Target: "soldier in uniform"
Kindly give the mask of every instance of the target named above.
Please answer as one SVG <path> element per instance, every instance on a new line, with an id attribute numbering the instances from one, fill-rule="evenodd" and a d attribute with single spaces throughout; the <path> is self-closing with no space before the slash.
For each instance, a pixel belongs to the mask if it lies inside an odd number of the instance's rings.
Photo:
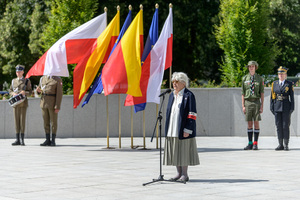
<path id="1" fill-rule="evenodd" d="M 57 127 L 58 113 L 60 109 L 61 105 L 62 97 L 63 93 L 62 86 L 62 81 L 60 77 L 56 76 L 46 76 L 46 75 L 41 77 L 39 86 L 37 88 L 37 92 L 42 94 L 40 104 L 40 106 L 42 110 L 42 114 L 44 123 L 44 128 L 46 136 L 46 139 L 44 143 L 40 144 L 42 146 L 56 146 L 55 140 L 57 131 Z M 50 140 L 50 132 L 52 132 L 52 140 Z"/>
<path id="2" fill-rule="evenodd" d="M 16 68 L 16 72 L 17 78 L 13 79 L 9 90 L 10 95 L 14 97 L 20 94 L 24 95 L 25 96 L 25 100 L 21 103 L 13 107 L 16 135 L 16 141 L 11 145 L 25 145 L 24 140 L 25 133 L 25 129 L 26 113 L 28 105 L 28 101 L 26 97 L 31 95 L 32 91 L 31 83 L 29 79 L 25 79 L 23 76 L 25 67 L 22 65 L 17 65 Z M 20 134 L 21 136 L 21 141 L 20 138 Z"/>
<path id="3" fill-rule="evenodd" d="M 261 121 L 261 115 L 259 115 L 263 112 L 264 94 L 264 85 L 263 78 L 256 73 L 256 71 L 258 68 L 258 63 L 255 61 L 249 61 L 247 67 L 250 73 L 246 75 L 242 78 L 242 105 L 243 113 L 245 114 L 245 118 L 248 123 L 247 134 L 248 132 L 248 141 L 249 139 L 248 145 L 243 150 L 258 150 L 258 140 L 260 129 L 259 125 L 259 121 Z M 253 140 L 253 132 L 254 134 L 254 143 Z M 254 125 L 254 132 L 253 129 L 253 123 Z"/>
<path id="4" fill-rule="evenodd" d="M 289 130 L 291 113 L 294 111 L 294 90 L 292 82 L 285 80 L 287 76 L 287 68 L 281 66 L 278 69 L 278 74 L 279 80 L 274 81 L 272 84 L 270 102 L 270 108 L 271 112 L 275 115 L 275 121 L 277 129 L 277 133 L 279 145 L 275 150 L 289 150 L 288 144 L 289 144 L 290 131 Z"/>

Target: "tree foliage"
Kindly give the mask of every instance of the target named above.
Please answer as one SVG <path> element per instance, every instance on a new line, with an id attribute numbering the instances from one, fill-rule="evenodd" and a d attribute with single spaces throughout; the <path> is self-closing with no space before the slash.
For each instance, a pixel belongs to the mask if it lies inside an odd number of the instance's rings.
<path id="1" fill-rule="evenodd" d="M 220 75 L 222 79 L 228 86 L 238 86 L 242 77 L 248 71 L 244 67 L 249 60 L 256 60 L 260 65 L 257 73 L 264 74 L 273 74 L 279 64 L 290 68 L 290 73 L 295 74 L 300 71 L 299 60 L 299 32 L 300 6 L 298 0 L 192 0 L 179 0 L 167 2 L 163 0 L 147 0 L 130 2 L 125 0 L 2 0 L 0 5 L 0 91 L 4 81 L 10 82 L 14 75 L 15 67 L 18 63 L 26 66 L 25 74 L 35 62 L 61 37 L 75 28 L 102 13 L 104 7 L 108 7 L 108 24 L 115 14 L 117 5 L 121 6 L 120 17 L 121 25 L 127 16 L 129 3 L 133 6 L 132 14 L 133 18 L 138 13 L 140 2 L 144 6 L 144 36 L 146 40 L 155 8 L 155 4 L 159 3 L 159 26 L 161 30 L 169 11 L 168 3 L 173 3 L 173 17 L 174 21 L 173 28 L 174 37 L 173 44 L 173 71 L 184 71 L 197 84 L 200 79 L 209 80 L 214 83 L 220 83 Z M 72 80 L 74 65 L 69 65 L 69 71 L 71 76 L 63 79 L 65 92 L 73 87 Z M 39 77 L 31 77 L 33 84 L 37 84 Z M 168 71 L 164 76 L 168 80 Z M 279 49 L 282 53 L 279 56 Z"/>
<path id="2" fill-rule="evenodd" d="M 49 5 L 50 5 L 49 1 L 45 1 L 45 4 L 35 4 L 35 6 L 33 12 L 31 16 L 31 24 L 30 29 L 31 33 L 29 36 L 29 43 L 28 45 L 32 55 L 34 55 L 35 58 L 43 54 L 44 52 L 43 43 L 42 38 L 41 38 L 45 28 L 45 25 L 48 20 L 50 9 Z"/>
<path id="3" fill-rule="evenodd" d="M 249 60 L 256 60 L 260 65 L 258 72 L 263 74 L 267 74 L 274 68 L 274 61 L 279 52 L 275 42 L 269 37 L 269 22 L 270 24 L 269 15 L 269 0 L 222 0 L 220 6 L 220 26 L 215 26 L 216 30 L 215 33 L 219 46 L 224 52 L 222 63 L 220 63 L 222 74 L 222 80 L 229 86 L 239 86 L 242 78 L 247 72 L 245 66 Z"/>
<path id="4" fill-rule="evenodd" d="M 217 20 L 219 1 L 214 0 L 210 1 L 176 1 L 174 8 L 174 46 L 173 51 L 174 55 L 173 62 L 173 71 L 185 71 L 191 79 L 202 79 L 206 80 L 210 79 L 219 81 L 219 76 L 218 63 L 222 54 L 221 50 L 217 46 L 216 40 L 213 34 L 213 25 Z"/>
<path id="5" fill-rule="evenodd" d="M 28 71 L 28 66 L 32 66 L 32 64 L 36 58 L 32 56 L 28 46 L 29 41 L 30 29 L 30 18 L 33 11 L 35 3 L 42 3 L 38 0 L 15 0 L 13 1 L 6 1 L 7 3 L 4 12 L 0 21 L 0 65 L 2 70 L 1 73 L 1 83 L 11 80 L 14 75 L 15 70 L 14 67 L 18 64 L 22 64 L 26 66 Z"/>
<path id="6" fill-rule="evenodd" d="M 51 47 L 58 39 L 70 31 L 94 17 L 102 13 L 105 6 L 108 7 L 108 22 L 112 19 L 116 12 L 116 6 L 120 4 L 121 10 L 121 23 L 123 23 L 127 14 L 129 3 L 133 8 L 133 18 L 139 10 L 140 3 L 143 3 L 144 9 L 144 35 L 146 40 L 150 26 L 156 3 L 159 4 L 159 25 L 160 31 L 169 11 L 168 3 L 163 0 L 145 0 L 142 2 L 133 2 L 114 0 L 102 0 L 97 2 L 96 0 L 77 1 L 73 0 L 55 0 L 51 1 L 33 0 L 18 0 L 12 1 L 6 0 L 5 6 L 7 11 L 5 12 L 6 18 L 2 20 L 3 26 L 1 27 L 9 26 L 11 30 L 7 30 L 8 34 L 1 34 L 3 45 L 6 50 L 1 53 L 0 60 L 0 68 L 4 70 L 9 80 L 14 76 L 14 66 L 19 63 L 25 64 L 29 69 L 47 49 Z M 173 71 L 183 71 L 187 72 L 191 79 L 218 79 L 218 66 L 216 62 L 220 59 L 221 52 L 216 44 L 215 39 L 212 34 L 212 25 L 216 19 L 219 2 L 216 0 L 207 1 L 187 0 L 179 0 L 173 3 L 174 31 Z M 64 78 L 64 91 L 68 88 L 72 88 L 72 73 L 74 65 L 68 66 L 71 74 L 70 78 Z M 17 39 L 23 43 L 8 44 L 8 40 Z M 18 51 L 27 51 L 21 54 Z M 4 27 L 0 32 L 5 31 Z M 18 54 L 18 57 L 13 56 Z M 16 23 L 18 21 L 23 23 Z"/>
<path id="7" fill-rule="evenodd" d="M 278 42 L 278 46 L 280 47 L 281 51 L 281 55 L 277 57 L 276 62 L 276 67 L 273 69 L 275 74 L 277 66 L 284 66 L 289 68 L 289 75 L 295 75 L 300 72 L 300 58 L 299 60 L 300 44 L 299 42 L 300 38 L 300 17 L 299 12 L 300 14 L 300 2 L 297 0 L 273 0 L 271 6 L 271 19 L 272 17 L 271 25 L 271 29 L 272 37 L 276 38 Z"/>

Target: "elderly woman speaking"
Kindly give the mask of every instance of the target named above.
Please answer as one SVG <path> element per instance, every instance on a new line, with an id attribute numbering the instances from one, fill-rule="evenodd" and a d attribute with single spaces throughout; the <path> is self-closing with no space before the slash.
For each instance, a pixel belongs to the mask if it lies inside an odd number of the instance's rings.
<path id="1" fill-rule="evenodd" d="M 189 180 L 187 172 L 189 165 L 200 165 L 197 149 L 196 140 L 195 138 L 196 134 L 196 119 L 197 115 L 196 106 L 196 102 L 194 94 L 189 90 L 187 89 L 189 80 L 186 74 L 181 72 L 174 72 L 172 75 L 172 82 L 174 90 L 170 95 L 168 104 L 167 108 L 166 117 L 165 132 L 166 136 L 164 152 L 164 164 L 169 165 L 176 166 L 177 171 L 177 175 L 169 180 L 174 181 L 178 181 L 185 182 Z"/>

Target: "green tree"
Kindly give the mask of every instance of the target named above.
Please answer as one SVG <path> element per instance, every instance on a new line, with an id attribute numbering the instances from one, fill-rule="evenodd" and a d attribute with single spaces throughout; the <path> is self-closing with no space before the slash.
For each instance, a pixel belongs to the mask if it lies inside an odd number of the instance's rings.
<path id="1" fill-rule="evenodd" d="M 135 1 L 131 2 L 119 0 L 64 0 L 5 0 L 0 2 L 0 74 L 4 73 L 5 78 L 1 76 L 0 83 L 0 88 L 4 79 L 10 81 L 14 73 L 14 66 L 19 63 L 26 65 L 26 71 L 61 37 L 75 28 L 96 16 L 103 13 L 104 6 L 108 7 L 108 24 L 114 16 L 116 12 L 116 6 L 120 4 L 121 10 L 121 24 L 123 23 L 128 12 L 128 7 L 130 3 L 133 7 L 132 16 L 134 17 L 139 11 L 139 6 L 141 2 L 144 6 L 144 38 L 146 39 L 155 8 L 155 3 L 159 4 L 159 25 L 160 31 L 169 11 L 168 3 L 173 3 L 174 34 L 173 47 L 173 71 L 186 71 L 191 79 L 209 79 L 219 81 L 219 75 L 218 64 L 223 53 L 216 43 L 216 39 L 213 34 L 213 24 L 218 22 L 217 13 L 218 15 L 219 0 L 207 0 L 203 1 L 195 0 L 179 0 L 167 2 L 163 0 L 144 0 L 140 2 Z M 73 87 L 72 80 L 72 76 L 74 65 L 69 65 L 69 71 L 71 76 L 67 78 L 63 78 L 65 91 Z M 32 82 L 37 84 L 38 77 L 32 77 Z M 167 78 L 168 73 L 165 73 Z"/>
<path id="2" fill-rule="evenodd" d="M 196 79 L 213 80 L 220 81 L 219 76 L 218 63 L 222 54 L 222 52 L 218 46 L 215 38 L 213 34 L 213 24 L 217 22 L 218 9 L 219 5 L 219 1 L 193 1 L 179 0 L 179 1 L 174 2 L 173 16 L 174 14 L 174 24 L 173 59 L 173 71 L 185 71 L 192 80 Z"/>
<path id="3" fill-rule="evenodd" d="M 220 47 L 224 52 L 222 63 L 220 63 L 222 75 L 222 81 L 229 86 L 239 86 L 242 78 L 247 72 L 245 66 L 249 60 L 256 60 L 260 66 L 257 73 L 268 74 L 274 68 L 274 61 L 279 52 L 279 51 L 274 41 L 269 37 L 270 13 L 270 5 L 268 0 L 221 0 L 219 17 L 220 19 L 220 25 L 215 27 L 215 36 Z"/>
<path id="4" fill-rule="evenodd" d="M 32 66 L 32 64 L 36 58 L 33 57 L 28 47 L 30 31 L 30 18 L 34 8 L 35 3 L 41 2 L 38 0 L 15 0 L 13 1 L 5 1 L 7 2 L 3 16 L 0 22 L 0 58 L 1 78 L 0 85 L 2 85 L 4 81 L 10 82 L 10 81 L 14 75 L 15 70 L 14 67 L 18 64 L 22 64 L 26 66 L 28 71 L 28 66 Z"/>
<path id="5" fill-rule="evenodd" d="M 284 66 L 289 68 L 289 75 L 295 75 L 300 72 L 300 62 L 299 58 L 300 42 L 299 44 L 300 36 L 300 23 L 299 25 L 300 17 L 300 2 L 297 0 L 273 0 L 271 4 L 271 15 L 272 19 L 271 24 L 271 28 L 272 36 L 277 39 L 279 48 L 281 49 L 281 54 L 277 57 L 276 62 L 277 66 Z M 275 74 L 277 67 L 275 67 L 274 72 Z"/>
<path id="6" fill-rule="evenodd" d="M 31 24 L 30 29 L 31 33 L 29 36 L 29 43 L 28 45 L 30 50 L 32 54 L 35 58 L 43 54 L 44 52 L 43 44 L 42 39 L 43 30 L 45 29 L 45 25 L 48 21 L 48 17 L 50 12 L 49 1 L 45 1 L 45 3 L 44 4 L 40 4 L 36 3 L 31 17 Z"/>
<path id="7" fill-rule="evenodd" d="M 0 3 L 0 20 L 2 18 L 6 8 L 6 5 L 11 1 L 13 0 L 1 0 Z"/>

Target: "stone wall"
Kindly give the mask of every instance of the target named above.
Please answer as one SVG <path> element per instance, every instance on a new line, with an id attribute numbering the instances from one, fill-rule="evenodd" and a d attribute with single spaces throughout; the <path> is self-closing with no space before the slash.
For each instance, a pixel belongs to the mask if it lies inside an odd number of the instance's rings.
<path id="1" fill-rule="evenodd" d="M 73 109 L 73 96 L 63 96 L 61 110 L 59 113 L 57 137 L 62 138 L 101 137 L 107 137 L 107 119 L 109 119 L 109 137 L 119 137 L 119 103 L 120 101 L 121 121 L 121 137 L 130 137 L 132 133 L 135 138 L 143 136 L 143 128 L 145 124 L 145 134 L 147 137 L 152 135 L 156 120 L 156 113 L 159 108 L 156 104 L 148 103 L 145 112 L 132 113 L 132 108 L 123 106 L 126 95 L 120 95 L 114 94 L 107 97 L 101 94 L 97 94 L 92 97 L 89 103 L 82 108 Z M 241 88 L 195 88 L 190 90 L 195 94 L 197 103 L 197 136 L 246 136 L 247 125 L 242 111 L 241 100 Z M 39 138 L 44 137 L 43 121 L 40 107 L 39 106 L 40 98 L 29 98 L 29 106 L 27 112 L 26 131 L 25 133 L 27 138 Z M 13 113 L 13 109 L 9 105 L 7 100 L 2 100 L 0 103 L 1 116 L 0 114 L 0 138 L 14 138 L 15 134 Z M 270 88 L 265 88 L 265 97 L 264 110 L 260 127 L 262 136 L 276 136 L 275 121 L 273 114 L 269 111 Z M 297 124 L 299 111 L 298 104 L 299 88 L 295 88 L 295 110 L 292 116 L 292 120 L 290 129 L 292 136 L 297 136 L 299 128 Z M 162 130 L 164 130 L 165 109 L 167 104 L 168 97 L 167 95 L 163 107 L 163 125 Z M 107 115 L 107 101 L 108 103 L 108 118 Z"/>

